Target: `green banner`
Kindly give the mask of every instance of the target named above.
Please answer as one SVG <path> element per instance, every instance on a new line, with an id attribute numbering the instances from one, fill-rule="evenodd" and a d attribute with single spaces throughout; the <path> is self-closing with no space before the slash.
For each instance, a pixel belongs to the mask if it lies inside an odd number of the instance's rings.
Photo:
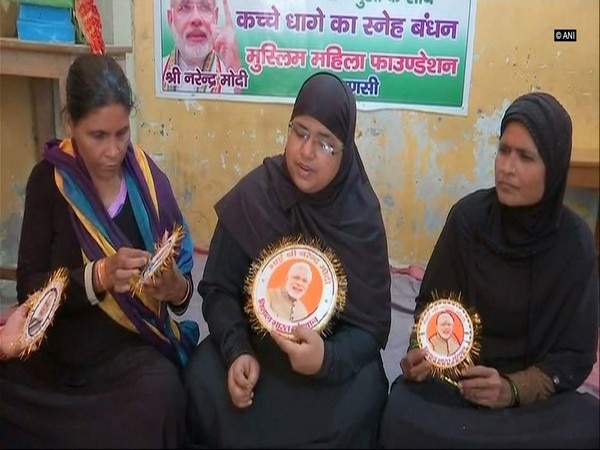
<path id="1" fill-rule="evenodd" d="M 213 98 L 222 100 L 291 103 L 303 81 L 312 73 L 323 70 L 336 72 L 346 81 L 354 93 L 360 109 L 409 109 L 466 115 L 471 70 L 476 0 L 309 0 L 305 1 L 211 0 L 155 0 L 156 92 L 159 97 L 186 98 Z"/>

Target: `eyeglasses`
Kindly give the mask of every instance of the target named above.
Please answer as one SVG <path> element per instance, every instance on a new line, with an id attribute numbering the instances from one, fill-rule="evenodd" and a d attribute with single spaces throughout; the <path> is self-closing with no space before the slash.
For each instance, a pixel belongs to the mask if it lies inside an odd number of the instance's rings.
<path id="1" fill-rule="evenodd" d="M 309 141 L 312 135 L 304 128 L 293 122 L 289 122 L 289 130 L 292 135 L 305 143 Z M 313 145 L 316 145 L 318 149 L 324 153 L 332 156 L 343 151 L 343 146 L 337 149 L 334 149 L 333 145 L 321 139 L 313 139 Z"/>

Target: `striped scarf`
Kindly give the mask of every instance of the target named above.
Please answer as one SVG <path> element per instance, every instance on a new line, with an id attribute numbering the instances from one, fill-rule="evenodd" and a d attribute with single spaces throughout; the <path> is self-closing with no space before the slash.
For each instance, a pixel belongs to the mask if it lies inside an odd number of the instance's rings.
<path id="1" fill-rule="evenodd" d="M 91 177 L 81 158 L 77 153 L 75 143 L 69 139 L 50 141 L 45 147 L 43 157 L 55 166 L 55 180 L 57 187 L 70 206 L 72 222 L 81 247 L 84 263 L 113 255 L 119 248 L 132 246 L 128 239 L 111 219 L 93 185 Z M 189 273 L 193 266 L 193 246 L 187 224 L 178 207 L 167 177 L 139 147 L 129 144 L 123 163 L 123 170 L 129 198 L 136 222 L 144 241 L 145 249 L 150 252 L 154 252 L 154 243 L 161 238 L 165 230 L 171 232 L 176 225 L 183 225 L 185 235 L 175 263 L 183 274 Z M 145 340 L 156 347 L 180 367 L 184 366 L 199 337 L 198 325 L 192 321 L 177 322 L 170 317 L 166 304 L 145 294 L 107 292 L 103 300 L 98 303 L 99 307 L 118 324 L 141 335 Z"/>

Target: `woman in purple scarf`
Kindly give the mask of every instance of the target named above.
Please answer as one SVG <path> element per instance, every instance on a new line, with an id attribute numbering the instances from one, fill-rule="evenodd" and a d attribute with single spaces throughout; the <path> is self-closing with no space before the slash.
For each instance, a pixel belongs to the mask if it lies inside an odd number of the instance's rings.
<path id="1" fill-rule="evenodd" d="M 67 81 L 66 128 L 69 138 L 47 142 L 42 160 L 34 167 L 28 181 L 18 260 L 17 289 L 20 304 L 45 284 L 50 274 L 60 266 L 68 269 L 70 277 L 64 299 L 40 348 L 24 361 L 13 359 L 0 364 L 0 447 L 93 448 L 173 448 L 181 445 L 184 434 L 184 413 L 185 397 L 179 374 L 198 338 L 197 324 L 172 320 L 169 309 L 176 314 L 185 311 L 192 293 L 192 245 L 187 226 L 165 175 L 140 148 L 131 143 L 129 115 L 133 106 L 132 94 L 126 75 L 111 57 L 100 55 L 86 55 L 78 58 L 69 69 Z M 183 227 L 184 237 L 175 261 L 156 279 L 133 294 L 131 284 L 149 259 L 157 241 L 176 226 Z"/>

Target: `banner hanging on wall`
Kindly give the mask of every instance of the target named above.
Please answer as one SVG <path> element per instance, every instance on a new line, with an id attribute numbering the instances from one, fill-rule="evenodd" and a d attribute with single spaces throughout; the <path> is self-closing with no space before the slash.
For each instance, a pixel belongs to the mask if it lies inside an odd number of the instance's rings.
<path id="1" fill-rule="evenodd" d="M 155 54 L 156 92 L 159 97 L 186 99 L 210 99 L 268 103 L 292 103 L 301 84 L 312 73 L 322 70 L 335 72 L 344 79 L 354 93 L 360 110 L 406 109 L 460 115 L 467 114 L 472 61 L 476 0 L 155 0 Z"/>

